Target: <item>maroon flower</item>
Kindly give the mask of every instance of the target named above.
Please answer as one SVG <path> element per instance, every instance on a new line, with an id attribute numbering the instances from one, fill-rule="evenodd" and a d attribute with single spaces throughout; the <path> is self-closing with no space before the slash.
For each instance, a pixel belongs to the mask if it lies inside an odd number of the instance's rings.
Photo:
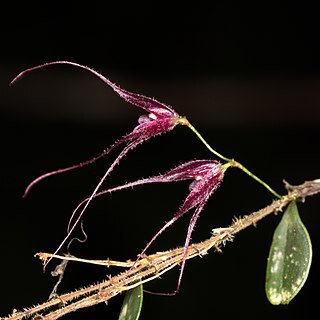
<path id="1" fill-rule="evenodd" d="M 37 69 L 53 65 L 59 65 L 64 64 L 76 66 L 86 70 L 92 73 L 108 85 L 126 101 L 148 112 L 149 113 L 143 115 L 138 119 L 139 125 L 134 128 L 133 131 L 121 138 L 99 155 L 93 158 L 76 165 L 71 166 L 43 174 L 30 183 L 25 190 L 24 197 L 28 194 L 31 188 L 43 179 L 53 175 L 79 168 L 92 163 L 110 153 L 115 148 L 123 144 L 127 144 L 125 146 L 114 161 L 110 166 L 94 190 L 84 209 L 85 210 L 91 200 L 97 192 L 106 178 L 114 168 L 127 153 L 143 142 L 153 137 L 172 130 L 177 124 L 182 123 L 184 118 L 180 117 L 170 106 L 159 102 L 154 99 L 141 95 L 127 91 L 116 85 L 99 73 L 90 68 L 73 62 L 65 61 L 55 61 L 36 66 L 25 70 L 16 76 L 11 83 L 11 85 L 26 74 Z"/>
<path id="2" fill-rule="evenodd" d="M 82 163 L 47 173 L 32 181 L 25 190 L 25 196 L 33 186 L 43 179 L 52 175 L 72 170 L 92 163 L 108 154 L 115 148 L 125 143 L 126 145 L 108 169 L 90 196 L 79 204 L 73 213 L 70 220 L 66 237 L 59 246 L 55 253 L 57 253 L 69 237 L 79 221 L 82 217 L 88 205 L 94 197 L 131 187 L 144 184 L 159 182 L 175 182 L 185 180 L 193 180 L 189 187 L 190 191 L 182 204 L 176 213 L 152 238 L 138 256 L 137 261 L 143 256 L 146 251 L 159 235 L 170 226 L 178 219 L 191 209 L 195 208 L 193 215 L 191 217 L 186 237 L 184 248 L 184 252 L 176 293 L 179 289 L 187 255 L 188 246 L 191 240 L 191 235 L 201 211 L 211 195 L 215 191 L 222 181 L 224 172 L 227 167 L 214 160 L 197 160 L 188 162 L 177 167 L 164 174 L 140 180 L 98 192 L 105 179 L 124 156 L 131 150 L 141 143 L 153 137 L 172 130 L 178 124 L 187 124 L 186 119 L 180 116 L 169 106 L 145 96 L 129 92 L 119 87 L 97 72 L 85 66 L 80 65 L 76 63 L 65 61 L 56 61 L 37 66 L 26 70 L 20 73 L 11 83 L 12 84 L 27 73 L 31 71 L 52 65 L 61 64 L 66 64 L 76 66 L 84 69 L 92 73 L 106 83 L 126 101 L 145 110 L 149 114 L 142 115 L 139 119 L 139 125 L 135 127 L 132 132 L 124 136 L 99 155 Z M 77 217 L 73 223 L 74 217 Z"/>
<path id="3" fill-rule="evenodd" d="M 139 255 L 136 262 L 143 256 L 146 251 L 159 235 L 170 226 L 178 219 L 191 209 L 195 208 L 193 215 L 191 217 L 184 246 L 184 253 L 179 276 L 177 288 L 174 294 L 178 292 L 180 285 L 187 255 L 187 250 L 191 239 L 191 235 L 197 220 L 204 206 L 213 192 L 217 189 L 221 182 L 225 171 L 228 166 L 220 164 L 218 161 L 212 160 L 194 160 L 183 164 L 171 170 L 164 174 L 155 176 L 148 178 L 139 180 L 113 188 L 101 191 L 95 194 L 94 197 L 132 187 L 144 184 L 155 183 L 176 182 L 186 180 L 193 180 L 189 187 L 189 193 L 176 213 L 151 239 Z M 86 205 L 93 197 L 89 197 L 81 202 L 74 211 L 69 223 L 67 235 L 55 253 L 57 253 L 68 238 L 77 224 L 81 219 L 84 211 L 83 209 L 72 224 L 72 221 L 81 207 Z"/>

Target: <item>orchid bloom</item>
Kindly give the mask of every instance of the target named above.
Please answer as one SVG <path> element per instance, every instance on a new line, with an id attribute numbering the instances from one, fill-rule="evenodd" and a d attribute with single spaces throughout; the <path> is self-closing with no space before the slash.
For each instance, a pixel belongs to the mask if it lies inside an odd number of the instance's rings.
<path id="1" fill-rule="evenodd" d="M 193 229 L 198 218 L 206 203 L 211 195 L 219 186 L 223 178 L 224 172 L 230 164 L 222 165 L 217 161 L 213 160 L 196 160 L 185 163 L 163 174 L 129 183 L 110 189 L 99 191 L 103 183 L 112 170 L 129 151 L 150 138 L 172 130 L 178 124 L 188 124 L 187 120 L 183 117 L 181 117 L 169 106 L 159 102 L 154 99 L 127 91 L 119 87 L 97 72 L 85 66 L 76 63 L 65 61 L 54 61 L 30 68 L 20 73 L 10 84 L 14 83 L 28 72 L 48 66 L 64 64 L 71 65 L 82 68 L 92 73 L 109 86 L 125 100 L 130 103 L 148 112 L 138 119 L 139 124 L 130 133 L 125 135 L 102 153 L 95 157 L 79 164 L 49 172 L 42 175 L 31 182 L 27 187 L 24 195 L 27 195 L 32 187 L 44 178 L 57 174 L 79 168 L 92 163 L 108 154 L 115 148 L 125 143 L 125 146 L 105 173 L 89 197 L 82 201 L 76 208 L 71 216 L 66 236 L 56 251 L 57 253 L 69 237 L 84 213 L 89 203 L 96 197 L 105 194 L 131 187 L 144 184 L 160 182 L 175 182 L 185 180 L 193 180 L 189 187 L 190 191 L 181 206 L 171 219 L 153 236 L 142 251 L 138 256 L 137 262 L 156 239 L 156 238 L 178 219 L 191 209 L 195 208 L 193 215 L 191 216 L 184 246 L 184 251 L 177 288 L 174 294 L 178 292 L 180 285 Z M 74 223 L 71 221 L 77 216 Z"/>
<path id="2" fill-rule="evenodd" d="M 213 160 L 193 160 L 176 167 L 166 173 L 148 178 L 142 179 L 96 193 L 94 197 L 132 187 L 144 184 L 155 183 L 176 182 L 186 180 L 193 180 L 189 187 L 189 193 L 180 207 L 173 217 L 155 234 L 138 256 L 136 262 L 142 257 L 151 244 L 155 241 L 157 237 L 177 220 L 187 212 L 194 208 L 196 208 L 190 220 L 185 242 L 184 247 L 184 251 L 177 288 L 173 294 L 178 293 L 186 261 L 188 247 L 191 240 L 191 235 L 197 220 L 206 203 L 211 195 L 219 186 L 223 178 L 224 173 L 228 166 L 228 164 L 223 165 L 217 161 Z M 80 203 L 74 211 L 70 219 L 68 230 L 68 234 L 60 245 L 56 252 L 59 250 L 68 238 L 82 217 L 83 211 L 77 216 L 75 222 L 71 223 L 80 208 L 88 202 L 92 198 L 87 198 Z"/>
<path id="3" fill-rule="evenodd" d="M 66 64 L 78 67 L 88 71 L 92 73 L 109 86 L 126 101 L 148 112 L 147 114 L 141 115 L 138 120 L 139 124 L 130 133 L 125 135 L 104 151 L 100 155 L 76 165 L 71 166 L 43 174 L 30 183 L 25 190 L 24 196 L 27 195 L 32 187 L 45 178 L 54 175 L 82 167 L 92 163 L 110 153 L 115 148 L 123 144 L 127 144 L 125 146 L 111 165 L 93 191 L 83 210 L 84 211 L 107 177 L 114 168 L 126 154 L 140 144 L 151 138 L 171 130 L 178 124 L 184 122 L 185 118 L 181 117 L 169 106 L 148 97 L 127 91 L 116 85 L 99 73 L 88 67 L 73 62 L 65 61 L 55 61 L 33 67 L 25 70 L 16 76 L 11 83 L 11 85 L 31 71 L 54 65 L 62 65 Z"/>

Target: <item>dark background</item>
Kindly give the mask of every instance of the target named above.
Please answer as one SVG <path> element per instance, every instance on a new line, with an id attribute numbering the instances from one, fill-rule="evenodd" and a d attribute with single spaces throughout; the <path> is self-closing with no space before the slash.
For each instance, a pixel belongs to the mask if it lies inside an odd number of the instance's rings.
<path id="1" fill-rule="evenodd" d="M 115 154 L 88 167 L 45 180 L 35 187 L 26 199 L 22 199 L 23 190 L 31 180 L 45 172 L 80 162 L 96 155 L 135 126 L 141 111 L 120 99 L 113 91 L 87 72 L 68 66 L 56 66 L 31 73 L 11 88 L 7 85 L 18 73 L 26 68 L 54 60 L 67 60 L 83 64 L 95 69 L 125 89 L 153 97 L 172 106 L 180 115 L 186 115 L 216 150 L 241 162 L 281 193 L 285 193 L 283 178 L 294 185 L 319 177 L 320 92 L 319 31 L 318 11 L 307 2 L 287 2 L 248 4 L 221 1 L 208 5 L 200 3 L 174 7 L 164 4 L 87 3 L 23 6 L 13 3 L 1 10 L 0 48 L 1 164 L 1 285 L 0 316 L 6 316 L 13 308 L 22 309 L 46 300 L 57 280 L 50 275 L 54 263 L 43 273 L 41 263 L 33 255 L 40 251 L 53 252 L 64 236 L 69 216 L 78 202 L 88 195 L 113 159 Z M 201 259 L 197 258 L 187 263 L 180 293 L 174 297 L 145 296 L 141 319 L 177 319 L 245 317 L 249 319 L 282 319 L 291 315 L 308 317 L 318 311 L 319 265 L 319 198 L 314 197 L 299 205 L 301 217 L 310 234 L 314 250 L 314 255 L 309 278 L 300 293 L 286 306 L 271 306 L 264 293 L 265 268 L 273 231 L 281 216 L 270 216 L 256 226 L 242 232 L 218 254 L 213 252 Z M 151 185 L 121 192 L 96 200 L 86 212 L 84 226 L 89 239 L 83 244 L 73 243 L 71 253 L 81 257 L 96 259 L 134 259 L 154 233 L 174 214 L 187 192 L 187 182 L 168 185 Z M 164 171 L 184 161 L 212 156 L 186 127 L 178 127 L 174 131 L 149 141 L 128 154 L 116 168 L 106 184 L 117 185 Z M 193 236 L 193 242 L 209 238 L 211 228 L 228 226 L 233 217 L 249 213 L 271 203 L 273 196 L 244 174 L 234 169 L 227 172 L 224 182 L 202 212 Z M 58 292 L 63 293 L 101 280 L 118 270 L 73 263 L 69 265 Z M 109 302 L 65 316 L 66 319 L 100 318 L 117 319 L 122 300 L 120 295 Z M 162 235 L 149 251 L 165 250 L 183 244 L 190 213 Z M 145 288 L 166 293 L 175 289 L 178 273 L 176 269 Z"/>

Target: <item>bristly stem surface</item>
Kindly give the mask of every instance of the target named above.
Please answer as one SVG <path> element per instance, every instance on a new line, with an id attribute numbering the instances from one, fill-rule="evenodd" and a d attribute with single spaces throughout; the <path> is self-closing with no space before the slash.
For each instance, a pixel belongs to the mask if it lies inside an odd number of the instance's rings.
<path id="1" fill-rule="evenodd" d="M 118 262 L 110 260 L 104 261 L 92 261 L 89 263 L 100 264 L 107 266 L 111 266 L 126 267 L 130 269 L 96 284 L 54 297 L 40 304 L 19 311 L 15 309 L 12 313 L 6 317 L 0 317 L 0 320 L 25 320 L 33 316 L 35 317 L 32 319 L 53 320 L 80 309 L 93 306 L 101 303 L 105 303 L 113 297 L 142 283 L 146 283 L 158 278 L 175 267 L 180 265 L 184 255 L 184 247 L 163 252 L 159 252 L 146 256 L 138 262 L 135 268 L 130 268 L 132 265 L 132 261 Z M 320 178 L 312 181 L 307 181 L 300 185 L 294 186 L 285 183 L 289 192 L 278 200 L 274 200 L 271 204 L 259 210 L 247 215 L 233 219 L 233 221 L 229 226 L 222 228 L 216 228 L 212 230 L 212 236 L 208 239 L 201 242 L 190 245 L 188 249 L 187 260 L 207 254 L 209 250 L 213 248 L 217 251 L 221 251 L 221 247 L 231 240 L 236 234 L 250 226 L 254 225 L 262 219 L 273 213 L 278 213 L 292 201 L 298 199 L 303 200 L 307 197 L 318 194 L 320 194 Z M 54 258 L 84 262 L 90 261 L 73 257 L 62 257 L 55 255 Z M 44 261 L 53 255 L 39 252 L 38 256 Z"/>

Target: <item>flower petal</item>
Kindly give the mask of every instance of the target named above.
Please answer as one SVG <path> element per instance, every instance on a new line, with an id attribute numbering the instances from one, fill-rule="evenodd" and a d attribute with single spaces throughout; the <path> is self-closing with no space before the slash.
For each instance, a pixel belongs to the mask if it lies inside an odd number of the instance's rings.
<path id="1" fill-rule="evenodd" d="M 156 100 L 142 95 L 130 92 L 121 88 L 112 82 L 101 74 L 94 70 L 88 67 L 74 62 L 66 61 L 53 61 L 29 68 L 25 70 L 20 73 L 11 81 L 11 85 L 15 83 L 19 79 L 25 75 L 26 73 L 49 66 L 54 65 L 61 65 L 65 64 L 68 65 L 72 65 L 86 70 L 90 72 L 107 84 L 125 100 L 130 103 L 139 107 L 153 114 L 160 116 L 168 116 L 177 115 L 175 111 L 171 107 Z"/>

